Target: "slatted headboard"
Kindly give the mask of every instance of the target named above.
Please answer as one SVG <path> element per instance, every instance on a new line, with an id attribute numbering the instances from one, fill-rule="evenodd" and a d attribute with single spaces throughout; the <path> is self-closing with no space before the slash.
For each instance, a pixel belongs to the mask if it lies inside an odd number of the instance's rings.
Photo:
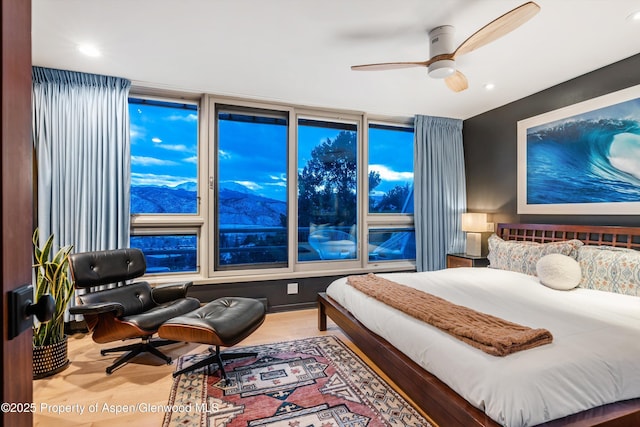
<path id="1" fill-rule="evenodd" d="M 627 248 L 631 249 L 640 250 L 640 227 L 600 226 L 576 225 L 541 224 L 533 224 L 499 223 L 496 234 L 505 240 L 530 241 L 543 243 L 575 239 L 581 240 L 586 245 L 602 245 Z"/>

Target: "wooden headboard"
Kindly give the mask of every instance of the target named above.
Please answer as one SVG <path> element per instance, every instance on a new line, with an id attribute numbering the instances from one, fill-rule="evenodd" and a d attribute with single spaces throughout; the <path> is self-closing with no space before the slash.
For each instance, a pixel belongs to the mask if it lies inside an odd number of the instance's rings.
<path id="1" fill-rule="evenodd" d="M 505 240 L 530 241 L 543 243 L 576 239 L 580 240 L 586 245 L 602 245 L 627 248 L 631 249 L 640 250 L 640 227 L 600 226 L 576 225 L 541 224 L 533 224 L 499 223 L 496 233 L 498 236 Z"/>

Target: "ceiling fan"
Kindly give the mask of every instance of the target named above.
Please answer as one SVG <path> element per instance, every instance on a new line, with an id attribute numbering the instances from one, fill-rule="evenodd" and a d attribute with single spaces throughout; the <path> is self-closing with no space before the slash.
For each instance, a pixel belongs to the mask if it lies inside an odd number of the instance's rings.
<path id="1" fill-rule="evenodd" d="M 455 68 L 455 59 L 462 55 L 473 51 L 511 32 L 526 22 L 539 12 L 540 6 L 533 2 L 527 2 L 504 14 L 475 32 L 453 51 L 453 39 L 454 27 L 447 25 L 436 27 L 429 32 L 430 48 L 430 60 L 418 62 L 396 62 L 356 65 L 351 67 L 352 70 L 385 70 L 414 67 L 427 67 L 429 76 L 436 78 L 444 78 L 447 86 L 456 93 L 468 88 L 467 77 Z"/>

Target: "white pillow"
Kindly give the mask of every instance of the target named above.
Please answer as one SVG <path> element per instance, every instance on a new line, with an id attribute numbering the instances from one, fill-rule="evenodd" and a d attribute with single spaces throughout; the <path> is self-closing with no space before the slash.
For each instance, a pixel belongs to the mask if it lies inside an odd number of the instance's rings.
<path id="1" fill-rule="evenodd" d="M 580 264 L 572 257 L 560 254 L 549 254 L 540 258 L 536 265 L 536 269 L 537 275 L 543 285 L 558 290 L 569 290 L 578 286 L 582 278 L 582 274 Z"/>

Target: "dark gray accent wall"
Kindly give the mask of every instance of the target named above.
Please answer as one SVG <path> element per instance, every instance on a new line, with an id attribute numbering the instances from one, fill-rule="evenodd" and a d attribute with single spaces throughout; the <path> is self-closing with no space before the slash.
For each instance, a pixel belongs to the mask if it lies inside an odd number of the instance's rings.
<path id="1" fill-rule="evenodd" d="M 328 276 L 324 277 L 314 277 L 294 279 L 267 280 L 263 281 L 214 284 L 205 284 L 190 287 L 188 295 L 196 298 L 205 303 L 218 298 L 234 296 L 256 298 L 264 298 L 267 302 L 267 311 L 273 312 L 312 308 L 317 306 L 317 294 L 324 291 L 331 282 L 343 276 Z M 298 283 L 298 294 L 287 295 L 287 283 Z"/>
<path id="2" fill-rule="evenodd" d="M 477 116 L 463 121 L 463 133 L 465 160 L 468 210 L 472 212 L 483 212 L 492 213 L 492 222 L 549 223 L 640 226 L 640 215 L 517 215 L 517 122 L 521 120 L 616 91 L 640 84 L 640 54 L 631 57 Z"/>

